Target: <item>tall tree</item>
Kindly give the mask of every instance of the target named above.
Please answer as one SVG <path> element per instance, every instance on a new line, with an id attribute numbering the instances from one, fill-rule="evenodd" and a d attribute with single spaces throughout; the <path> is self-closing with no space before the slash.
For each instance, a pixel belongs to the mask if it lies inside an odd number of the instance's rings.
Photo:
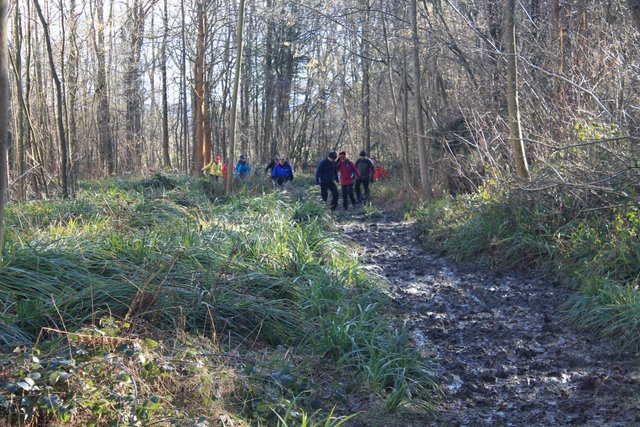
<path id="1" fill-rule="evenodd" d="M 505 39 L 504 43 L 507 65 L 507 96 L 510 136 L 513 157 L 517 174 L 521 178 L 526 179 L 529 175 L 527 160 L 522 133 L 518 95 L 518 78 L 517 67 L 516 44 L 515 7 L 515 0 L 507 0 L 505 11 Z"/>
<path id="2" fill-rule="evenodd" d="M 26 181 L 25 177 L 26 169 L 26 145 L 25 143 L 27 134 L 26 127 L 26 113 L 23 100 L 23 81 L 22 58 L 22 47 L 23 35 L 21 29 L 21 14 L 17 3 L 14 14 L 14 31 L 15 57 L 14 62 L 16 82 L 16 97 L 20 99 L 20 108 L 15 109 L 18 115 L 17 132 L 18 168 L 19 179 L 18 186 L 18 196 L 19 200 L 26 200 Z"/>
<path id="3" fill-rule="evenodd" d="M 47 52 L 49 60 L 50 70 L 54 80 L 56 96 L 57 124 L 61 154 L 61 178 L 62 194 L 65 199 L 69 196 L 68 186 L 68 148 L 67 137 L 64 124 L 64 95 L 61 80 L 57 72 L 49 30 L 49 25 L 43 13 L 38 0 L 33 0 L 43 28 Z"/>
<path id="4" fill-rule="evenodd" d="M 68 18 L 64 20 L 64 14 L 62 14 L 62 27 L 69 30 L 64 32 L 68 34 L 69 46 L 67 57 L 66 78 L 67 101 L 66 112 L 69 147 L 69 178 L 72 184 L 71 189 L 73 190 L 76 182 L 73 165 L 74 154 L 78 140 L 78 113 L 79 105 L 78 101 L 79 85 L 79 69 L 80 53 L 78 43 L 79 38 L 78 29 L 78 19 L 76 9 L 76 0 L 68 0 L 69 10 Z M 60 9 L 63 10 L 62 0 Z"/>
<path id="5" fill-rule="evenodd" d="M 96 82 L 95 94 L 97 107 L 96 114 L 96 118 L 98 130 L 98 138 L 102 163 L 108 176 L 115 173 L 114 145 L 113 140 L 111 124 L 111 117 L 108 94 L 106 72 L 104 18 L 104 11 L 103 0 L 95 0 L 94 31 L 94 46 L 96 58 L 96 65 L 97 69 L 95 74 Z"/>
<path id="6" fill-rule="evenodd" d="M 243 59 L 243 38 L 244 18 L 245 0 L 239 0 L 238 11 L 238 18 L 236 32 L 236 60 L 234 74 L 234 78 L 232 94 L 232 102 L 230 116 L 230 137 L 228 158 L 229 166 L 229 172 L 227 173 L 226 190 L 228 193 L 232 191 L 233 175 L 232 169 L 234 164 L 234 154 L 237 130 L 238 126 L 237 121 L 237 116 L 239 92 L 239 86 L 241 78 L 241 71 Z"/>
<path id="7" fill-rule="evenodd" d="M 170 169 L 171 167 L 170 151 L 169 132 L 168 97 L 167 70 L 167 47 L 169 34 L 168 13 L 168 4 L 167 0 L 163 0 L 163 34 L 161 52 L 162 96 L 162 123 L 163 133 L 162 142 L 163 164 L 165 168 Z"/>
<path id="8" fill-rule="evenodd" d="M 417 0 L 411 0 L 411 32 L 412 48 L 414 88 L 413 87 L 414 99 L 414 110 L 416 130 L 416 139 L 418 148 L 421 182 L 422 190 L 427 200 L 433 199 L 433 192 L 429 169 L 428 158 L 425 139 L 425 128 L 422 104 L 421 80 L 420 53 L 420 46 L 417 22 L 418 18 L 417 5 Z"/>
<path id="9" fill-rule="evenodd" d="M 7 176 L 8 170 L 7 155 L 7 151 L 9 135 L 8 129 L 9 125 L 9 76 L 8 35 L 8 0 L 0 0 L 0 260 L 2 257 L 4 242 L 4 213 L 8 180 Z"/>
<path id="10" fill-rule="evenodd" d="M 371 14 L 371 5 L 369 0 L 364 0 L 364 13 L 362 26 L 361 49 L 362 83 L 362 119 L 361 119 L 363 135 L 363 148 L 369 156 L 371 152 L 371 140 L 370 109 L 371 101 L 370 76 L 371 61 L 369 49 L 369 38 Z"/>
<path id="11" fill-rule="evenodd" d="M 207 124 L 208 120 L 206 85 L 205 83 L 206 69 L 205 53 L 207 45 L 207 28 L 205 0 L 198 0 L 197 5 L 197 34 L 196 55 L 194 67 L 194 115 L 195 137 L 195 156 L 193 166 L 194 172 L 198 172 L 203 166 L 209 162 L 211 153 L 211 147 L 209 143 L 208 134 L 209 128 Z"/>
<path id="12" fill-rule="evenodd" d="M 128 145 L 129 165 L 139 170 L 142 163 L 142 154 L 144 137 L 142 131 L 142 116 L 143 112 L 142 97 L 141 67 L 140 62 L 144 36 L 144 30 L 147 11 L 141 0 L 134 0 L 129 10 L 129 17 L 130 21 L 128 30 L 129 42 L 129 50 L 127 54 L 124 76 L 124 97 L 126 104 L 126 138 Z"/>

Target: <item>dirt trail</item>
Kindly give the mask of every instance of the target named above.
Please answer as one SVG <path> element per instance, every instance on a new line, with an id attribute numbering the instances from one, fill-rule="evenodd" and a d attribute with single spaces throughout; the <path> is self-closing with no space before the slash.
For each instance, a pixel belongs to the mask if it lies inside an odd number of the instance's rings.
<path id="1" fill-rule="evenodd" d="M 432 255 L 421 246 L 415 228 L 396 215 L 389 214 L 377 219 L 345 223 L 343 229 L 345 234 L 364 247 L 362 262 L 379 266 L 392 285 L 392 293 L 402 316 L 409 320 L 415 345 L 435 354 L 440 364 L 446 395 L 440 404 L 437 419 L 422 421 L 415 425 L 454 426 L 549 426 L 568 425 L 591 426 L 640 426 L 640 357 L 621 353 L 615 347 L 603 340 L 574 331 L 559 321 L 559 306 L 572 292 L 547 280 L 517 273 L 501 274 L 476 268 L 455 266 L 444 259 Z"/>

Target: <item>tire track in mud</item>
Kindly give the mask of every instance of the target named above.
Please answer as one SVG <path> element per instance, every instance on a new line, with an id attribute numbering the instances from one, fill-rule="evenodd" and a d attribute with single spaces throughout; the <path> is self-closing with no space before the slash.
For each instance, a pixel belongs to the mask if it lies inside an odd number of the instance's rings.
<path id="1" fill-rule="evenodd" d="M 419 236 L 413 224 L 403 221 L 398 215 L 388 214 L 380 218 L 344 223 L 342 232 L 362 248 L 361 260 L 366 264 L 379 266 L 389 281 L 397 312 L 409 322 L 414 343 L 436 356 L 446 396 L 439 402 L 437 419 L 425 419 L 411 425 L 458 426 L 549 426 L 568 425 L 591 426 L 640 426 L 640 357 L 622 352 L 604 340 L 577 332 L 560 321 L 560 306 L 573 292 L 547 279 L 516 272 L 503 274 L 476 267 L 458 266 L 431 254 L 421 246 Z"/>

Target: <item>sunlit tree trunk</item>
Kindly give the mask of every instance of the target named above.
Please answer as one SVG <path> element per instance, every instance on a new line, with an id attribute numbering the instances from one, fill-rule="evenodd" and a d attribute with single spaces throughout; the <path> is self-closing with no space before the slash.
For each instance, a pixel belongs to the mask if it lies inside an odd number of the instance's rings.
<path id="1" fill-rule="evenodd" d="M 0 0 L 0 261 L 2 257 L 4 245 L 4 213 L 6 201 L 8 164 L 7 166 L 7 151 L 9 135 L 8 131 L 9 121 L 9 78 L 8 33 L 8 0 Z"/>
<path id="2" fill-rule="evenodd" d="M 96 117 L 101 158 L 104 169 L 109 176 L 115 174 L 115 168 L 113 138 L 112 134 L 110 109 L 108 96 L 106 72 L 105 46 L 104 23 L 104 11 L 103 0 L 95 0 L 94 41 L 94 48 L 96 55 L 96 88 L 95 92 L 96 100 Z"/>
<path id="3" fill-rule="evenodd" d="M 64 122 L 64 105 L 62 84 L 57 72 L 53 55 L 53 50 L 50 37 L 48 24 L 43 14 L 38 0 L 34 0 L 34 4 L 44 30 L 44 34 L 48 57 L 52 75 L 54 80 L 56 97 L 57 123 L 61 153 L 61 177 L 62 197 L 67 198 L 69 194 L 68 189 L 68 146 Z"/>
<path id="4" fill-rule="evenodd" d="M 241 70 L 243 59 L 243 36 L 244 18 L 245 0 L 239 0 L 238 11 L 238 18 L 236 32 L 236 61 L 234 73 L 234 78 L 232 94 L 232 102 L 230 116 L 230 126 L 231 130 L 230 135 L 228 159 L 229 165 L 229 172 L 227 173 L 226 188 L 228 194 L 232 191 L 233 179 L 233 173 L 232 169 L 235 161 L 234 155 L 237 127 L 237 116 L 239 92 L 239 85 L 241 77 Z"/>
<path id="5" fill-rule="evenodd" d="M 361 48 L 362 82 L 362 119 L 363 141 L 363 149 L 367 151 L 367 155 L 371 155 L 371 142 L 370 107 L 371 103 L 370 98 L 371 94 L 370 85 L 370 72 L 371 60 L 369 57 L 369 31 L 371 6 L 369 0 L 365 0 L 365 7 L 362 31 Z"/>
<path id="6" fill-rule="evenodd" d="M 142 117 L 141 80 L 140 61 L 144 34 L 145 18 L 146 12 L 143 5 L 140 0 L 134 0 L 133 4 L 129 10 L 131 22 L 131 26 L 128 31 L 130 35 L 130 49 L 128 53 L 126 69 L 124 76 L 124 94 L 126 105 L 126 131 L 129 153 L 128 164 L 134 168 L 133 170 L 139 170 L 142 165 L 142 154 L 144 147 L 142 129 Z"/>
<path id="7" fill-rule="evenodd" d="M 162 94 L 162 120 L 163 136 L 162 140 L 163 166 L 169 170 L 171 167 L 170 151 L 169 140 L 169 128 L 168 105 L 167 67 L 167 45 L 169 32 L 168 15 L 168 7 L 167 0 L 163 0 L 163 35 L 161 53 Z"/>
<path id="8" fill-rule="evenodd" d="M 529 174 L 525 149 L 522 135 L 518 94 L 517 67 L 516 46 L 515 17 L 515 0 L 507 0 L 505 12 L 505 41 L 504 41 L 507 64 L 507 96 L 509 120 L 511 146 L 517 175 L 524 179 L 528 178 Z"/>
<path id="9" fill-rule="evenodd" d="M 182 89 L 181 93 L 182 111 L 182 149 L 180 152 L 182 159 L 182 167 L 183 171 L 187 172 L 189 168 L 188 162 L 189 144 L 189 128 L 188 101 L 188 92 L 187 67 L 186 65 L 187 61 L 186 57 L 187 53 L 186 42 L 186 21 L 184 1 L 180 2 L 181 8 L 181 20 L 182 24 L 181 29 L 181 43 L 182 47 L 181 58 L 181 65 Z"/>
<path id="10" fill-rule="evenodd" d="M 273 63 L 275 54 L 275 34 L 273 19 L 270 18 L 267 25 L 265 40 L 264 71 L 264 86 L 263 109 L 263 131 L 262 129 L 264 151 L 268 158 L 273 158 L 276 154 L 277 147 L 273 137 L 273 123 L 275 72 Z M 271 8 L 272 4 L 272 0 L 267 0 L 267 8 Z M 264 160 L 268 160 L 266 157 Z"/>
<path id="11" fill-rule="evenodd" d="M 208 116 L 206 86 L 205 82 L 206 70 L 205 58 L 206 40 L 206 15 L 205 2 L 201 0 L 197 2 L 197 25 L 198 31 L 196 53 L 194 68 L 195 85 L 194 101 L 195 155 L 193 166 L 194 172 L 199 172 L 202 167 L 210 161 L 211 150 L 210 129 L 207 123 L 209 119 Z"/>
<path id="12" fill-rule="evenodd" d="M 26 179 L 25 174 L 27 169 L 26 160 L 26 146 L 25 142 L 27 133 L 26 110 L 24 107 L 23 88 L 22 51 L 22 40 L 21 21 L 20 17 L 21 15 L 17 3 L 14 12 L 14 34 L 15 54 L 14 61 L 16 84 L 16 97 L 19 101 L 21 107 L 16 111 L 18 123 L 17 134 L 18 180 L 17 195 L 20 200 L 26 200 Z"/>
<path id="13" fill-rule="evenodd" d="M 79 105 L 78 101 L 79 81 L 79 64 L 80 54 L 78 44 L 78 40 L 76 8 L 76 0 L 67 0 L 69 5 L 69 15 L 63 23 L 64 26 L 68 27 L 68 38 L 69 42 L 67 67 L 66 68 L 67 108 L 67 123 L 69 147 L 69 172 L 70 188 L 73 193 L 77 182 L 74 166 L 74 153 L 76 152 L 78 139 L 78 113 Z M 63 9 L 62 0 L 61 2 L 61 10 Z"/>

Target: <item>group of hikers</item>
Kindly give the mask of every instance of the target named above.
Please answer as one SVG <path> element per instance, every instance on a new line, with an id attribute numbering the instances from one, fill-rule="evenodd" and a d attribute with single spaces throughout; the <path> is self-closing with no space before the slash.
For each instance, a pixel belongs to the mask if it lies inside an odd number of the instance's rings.
<path id="1" fill-rule="evenodd" d="M 323 202 L 327 203 L 329 191 L 331 195 L 331 210 L 337 210 L 339 195 L 337 184 L 342 188 L 343 209 L 347 211 L 350 201 L 354 209 L 359 204 L 364 204 L 369 198 L 369 183 L 389 176 L 383 167 L 377 167 L 363 149 L 355 163 L 348 158 L 345 151 L 338 153 L 331 151 L 318 163 L 315 174 L 316 184 L 320 186 L 320 192 Z M 277 156 L 265 167 L 265 173 L 270 173 L 273 184 L 276 188 L 281 188 L 294 179 L 293 167 L 284 156 Z M 201 170 L 210 176 L 211 182 L 211 193 L 214 194 L 220 176 L 226 177 L 228 170 L 228 162 L 221 163 L 221 156 L 216 156 Z M 243 180 L 251 175 L 251 169 L 246 155 L 241 155 L 234 169 L 234 174 L 237 179 Z"/>
<path id="2" fill-rule="evenodd" d="M 223 164 L 219 155 L 212 158 L 212 160 L 202 168 L 202 172 L 210 177 L 211 183 L 210 191 L 213 195 L 215 193 L 215 189 L 221 176 L 226 178 L 228 171 L 228 161 L 226 161 Z M 237 179 L 245 179 L 251 175 L 251 168 L 245 155 L 241 155 L 234 169 L 234 174 Z"/>
<path id="3" fill-rule="evenodd" d="M 354 210 L 358 204 L 364 204 L 369 198 L 369 186 L 370 182 L 375 181 L 376 173 L 388 176 L 385 170 L 377 170 L 374 164 L 364 150 L 359 153 L 359 157 L 354 163 L 349 159 L 344 151 L 337 153 L 334 151 L 329 152 L 325 158 L 319 162 L 315 173 L 316 184 L 320 186 L 321 197 L 324 202 L 327 202 L 329 191 L 331 194 L 331 210 L 337 210 L 339 195 L 336 183 L 340 185 L 342 192 L 343 206 L 344 210 L 348 209 L 350 200 Z"/>
<path id="4" fill-rule="evenodd" d="M 293 180 L 293 169 L 290 163 L 282 156 L 278 156 L 267 166 L 266 171 L 271 171 L 272 180 L 275 186 L 281 187 L 288 182 Z M 221 163 L 221 158 L 219 155 L 212 158 L 212 160 L 202 168 L 202 172 L 210 177 L 211 183 L 210 191 L 213 195 L 218 182 L 221 176 L 226 178 L 228 171 L 228 162 Z M 239 158 L 233 172 L 236 179 L 243 180 L 251 175 L 251 167 L 246 156 L 243 153 Z"/>

